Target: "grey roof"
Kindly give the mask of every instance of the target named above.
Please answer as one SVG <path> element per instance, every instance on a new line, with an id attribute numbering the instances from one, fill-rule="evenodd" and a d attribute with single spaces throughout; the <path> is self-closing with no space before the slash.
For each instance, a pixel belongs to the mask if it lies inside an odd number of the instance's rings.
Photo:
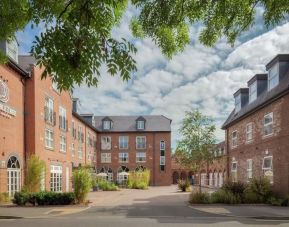
<path id="1" fill-rule="evenodd" d="M 243 107 L 242 108 L 239 112 L 235 113 L 235 110 L 233 110 L 225 122 L 222 127 L 222 129 L 226 129 L 227 128 L 234 123 L 235 123 L 249 115 L 254 112 L 260 109 L 288 93 L 289 93 L 289 70 L 284 77 L 279 81 L 279 83 L 276 87 L 269 91 L 265 90 L 260 96 L 258 96 L 256 100 L 251 103 L 250 103 Z"/>
<path id="2" fill-rule="evenodd" d="M 134 132 L 138 131 L 151 132 L 170 132 L 171 130 L 171 120 L 166 117 L 162 115 L 144 115 L 142 116 L 146 121 L 145 130 L 136 130 L 136 121 L 140 116 L 96 116 L 94 117 L 95 123 L 95 128 L 100 131 L 107 131 L 107 130 L 103 130 L 102 125 L 102 120 L 107 117 L 113 121 L 113 126 L 111 130 L 108 130 L 110 132 Z"/>
<path id="3" fill-rule="evenodd" d="M 18 63 L 21 67 L 27 71 L 31 71 L 31 65 L 34 65 L 36 62 L 35 58 L 33 56 L 29 55 L 19 55 L 18 58 Z"/>

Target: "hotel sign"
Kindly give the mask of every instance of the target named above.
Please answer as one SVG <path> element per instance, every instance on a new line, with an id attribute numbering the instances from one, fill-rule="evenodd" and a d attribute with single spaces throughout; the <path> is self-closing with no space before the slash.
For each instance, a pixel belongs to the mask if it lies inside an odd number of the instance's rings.
<path id="1" fill-rule="evenodd" d="M 6 104 L 9 100 L 9 89 L 7 85 L 4 81 L 0 80 L 0 115 L 4 116 L 9 118 L 17 116 L 16 115 L 16 110 L 10 107 Z"/>

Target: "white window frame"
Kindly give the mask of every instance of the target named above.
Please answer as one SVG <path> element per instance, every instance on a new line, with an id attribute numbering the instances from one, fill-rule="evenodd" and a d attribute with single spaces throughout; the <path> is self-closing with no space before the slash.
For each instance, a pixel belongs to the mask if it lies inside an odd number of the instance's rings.
<path id="1" fill-rule="evenodd" d="M 52 87 L 55 92 L 60 93 L 60 89 L 58 89 L 58 85 L 56 81 L 52 81 Z"/>
<path id="2" fill-rule="evenodd" d="M 232 132 L 232 145 L 231 143 L 232 148 L 234 148 L 238 146 L 238 134 L 237 130 L 236 130 Z M 234 138 L 234 133 L 236 133 L 236 135 Z"/>
<path id="3" fill-rule="evenodd" d="M 128 149 L 129 143 L 129 137 L 127 136 L 119 136 L 119 149 Z"/>
<path id="4" fill-rule="evenodd" d="M 50 190 L 56 192 L 62 192 L 62 174 L 63 174 L 62 170 L 62 166 L 58 165 L 50 165 Z"/>
<path id="5" fill-rule="evenodd" d="M 129 154 L 126 152 L 122 152 L 120 153 L 119 154 L 119 163 L 128 163 L 129 161 Z"/>
<path id="6" fill-rule="evenodd" d="M 49 149 L 54 149 L 54 131 L 52 129 L 46 128 L 45 129 L 45 147 Z"/>
<path id="7" fill-rule="evenodd" d="M 249 87 L 249 103 L 250 103 L 256 100 L 257 98 L 257 81 L 253 82 Z"/>
<path id="8" fill-rule="evenodd" d="M 264 131 L 264 135 L 265 137 L 268 136 L 273 135 L 273 125 L 274 117 L 273 112 L 269 112 L 271 113 L 266 114 L 263 119 L 264 129 L 263 127 Z M 269 116 L 272 120 L 270 122 L 266 123 L 265 121 L 266 117 L 267 117 Z M 271 132 L 268 134 L 266 134 L 266 129 L 267 127 L 271 127 Z"/>
<path id="9" fill-rule="evenodd" d="M 247 124 L 246 127 L 246 142 L 249 142 L 253 140 L 253 123 L 251 122 Z"/>
<path id="10" fill-rule="evenodd" d="M 71 153 L 72 157 L 75 157 L 75 145 L 76 144 L 72 143 L 71 148 Z"/>
<path id="11" fill-rule="evenodd" d="M 111 121 L 107 120 L 103 121 L 103 129 L 106 130 L 110 130 L 111 128 Z"/>
<path id="12" fill-rule="evenodd" d="M 101 153 L 101 163 L 111 163 L 111 153 Z"/>
<path id="13" fill-rule="evenodd" d="M 60 137 L 60 152 L 66 152 L 66 136 L 61 134 Z"/>
<path id="14" fill-rule="evenodd" d="M 235 98 L 235 112 L 239 112 L 241 109 L 241 94 L 238 94 Z"/>
<path id="15" fill-rule="evenodd" d="M 111 150 L 112 147 L 112 143 L 111 136 L 101 136 L 101 150 Z"/>
<path id="16" fill-rule="evenodd" d="M 268 73 L 268 91 L 270 91 L 271 90 L 277 86 L 278 86 L 279 82 L 279 64 L 278 62 L 273 66 L 271 67 Z M 273 75 L 274 70 L 276 70 L 276 71 Z M 274 83 L 271 82 L 275 81 L 274 82 Z"/>
<path id="17" fill-rule="evenodd" d="M 160 156 L 160 164 L 161 166 L 165 166 L 166 164 L 166 157 L 164 156 Z"/>
<path id="18" fill-rule="evenodd" d="M 65 108 L 61 106 L 59 106 L 59 125 L 60 129 L 66 130 L 67 128 L 66 122 L 67 118 L 66 115 L 67 117 L 66 112 L 67 114 L 66 108 Z"/>
<path id="19" fill-rule="evenodd" d="M 145 128 L 145 121 L 143 120 L 138 120 L 137 123 L 137 129 L 140 130 L 144 130 Z"/>
<path id="20" fill-rule="evenodd" d="M 231 172 L 237 172 L 238 166 L 238 162 L 236 161 L 232 161 L 231 164 Z M 236 168 L 233 168 L 234 164 L 236 165 Z"/>
<path id="21" fill-rule="evenodd" d="M 146 161 L 146 152 L 136 152 L 136 162 L 139 163 L 145 163 Z"/>
<path id="22" fill-rule="evenodd" d="M 232 181 L 234 182 L 238 181 L 238 175 L 237 177 L 238 167 L 238 162 L 236 161 L 232 161 L 231 166 L 231 168 L 232 178 L 233 176 Z M 235 163 L 236 167 L 234 170 L 233 167 Z"/>
<path id="23" fill-rule="evenodd" d="M 146 149 L 146 136 L 136 136 L 136 149 Z M 144 140 L 144 144 L 142 141 L 142 143 L 138 143 L 138 140 L 140 139 Z M 143 144 L 145 145 L 143 146 L 138 146 L 142 144 Z"/>
<path id="24" fill-rule="evenodd" d="M 263 170 L 272 170 L 273 168 L 273 156 L 266 156 L 263 158 L 262 169 Z M 264 167 L 265 161 L 265 159 L 270 159 L 271 162 L 270 167 Z"/>
<path id="25" fill-rule="evenodd" d="M 160 142 L 160 150 L 165 150 L 166 144 L 165 146 L 165 142 L 166 141 L 162 140 Z"/>
<path id="26" fill-rule="evenodd" d="M 45 98 L 45 108 L 47 109 L 47 113 L 46 110 L 44 114 L 45 121 L 51 124 L 55 123 L 54 122 L 54 100 L 50 97 L 46 95 Z"/>
<path id="27" fill-rule="evenodd" d="M 248 181 L 253 178 L 253 160 L 251 159 L 247 159 L 246 163 L 247 165 L 247 179 Z"/>
<path id="28" fill-rule="evenodd" d="M 83 149 L 82 145 L 79 145 L 78 148 L 78 157 L 79 159 L 83 159 Z"/>

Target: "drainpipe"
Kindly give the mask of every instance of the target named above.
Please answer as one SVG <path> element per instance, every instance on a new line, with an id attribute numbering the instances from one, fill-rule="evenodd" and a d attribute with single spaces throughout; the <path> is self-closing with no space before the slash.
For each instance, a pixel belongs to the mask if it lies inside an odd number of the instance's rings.
<path id="1" fill-rule="evenodd" d="M 226 159 L 227 171 L 226 169 L 227 181 L 229 178 L 229 166 L 230 168 L 229 160 L 229 135 L 228 130 L 227 128 L 225 132 L 226 134 L 226 157 L 227 155 Z"/>
<path id="2" fill-rule="evenodd" d="M 155 164 L 156 166 L 155 162 L 156 158 L 155 145 L 155 131 L 153 134 L 153 185 L 154 187 L 156 185 L 155 180 L 156 177 L 155 174 L 156 176 L 155 172 L 156 174 Z"/>

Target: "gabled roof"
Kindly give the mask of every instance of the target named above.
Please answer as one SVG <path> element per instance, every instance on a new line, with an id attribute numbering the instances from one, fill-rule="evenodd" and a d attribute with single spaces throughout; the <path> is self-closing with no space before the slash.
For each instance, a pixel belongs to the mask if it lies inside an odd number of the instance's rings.
<path id="1" fill-rule="evenodd" d="M 73 111 L 72 110 L 72 115 L 84 124 L 91 129 L 96 132 L 98 132 L 98 130 L 84 118 L 80 115 L 77 113 Z"/>
<path id="2" fill-rule="evenodd" d="M 142 116 L 141 116 L 137 118 L 136 121 L 146 121 L 146 119 Z"/>
<path id="3" fill-rule="evenodd" d="M 235 110 L 233 110 L 225 122 L 222 127 L 223 130 L 243 119 L 249 115 L 266 106 L 285 95 L 289 92 L 289 71 L 288 71 L 282 80 L 280 80 L 278 85 L 276 87 L 269 91 L 265 90 L 260 96 L 258 96 L 256 100 L 251 103 L 249 103 L 240 110 L 239 112 L 235 113 Z"/>
<path id="4" fill-rule="evenodd" d="M 140 117 L 138 116 L 95 116 L 94 118 L 95 122 L 95 126 L 98 131 L 121 132 L 138 132 L 140 131 L 136 129 L 136 120 Z M 170 132 L 171 130 L 171 120 L 162 115 L 149 115 L 145 116 L 141 116 L 145 119 L 146 122 L 146 126 L 144 131 L 143 129 L 142 132 Z M 113 128 L 109 130 L 103 130 L 102 124 L 102 120 L 106 117 L 107 117 L 113 121 Z"/>

